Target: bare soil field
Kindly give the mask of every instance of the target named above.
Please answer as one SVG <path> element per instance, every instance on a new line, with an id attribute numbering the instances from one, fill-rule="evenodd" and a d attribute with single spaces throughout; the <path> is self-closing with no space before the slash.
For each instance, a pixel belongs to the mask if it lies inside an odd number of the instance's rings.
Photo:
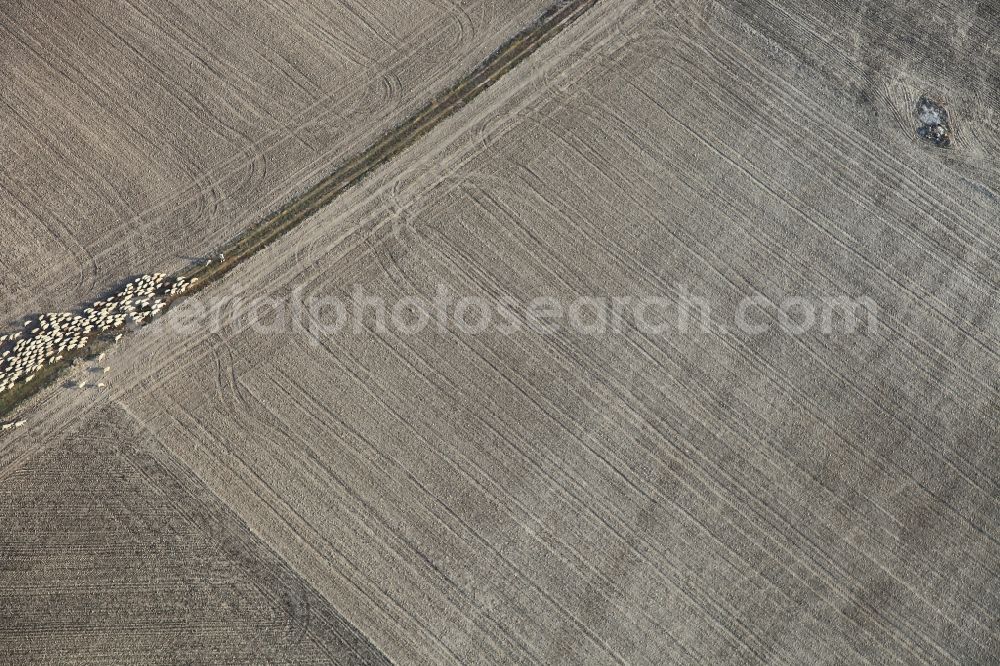
<path id="1" fill-rule="evenodd" d="M 8 3 L 0 12 L 4 68 L 0 78 L 6 121 L 0 129 L 0 237 L 0 323 L 5 329 L 27 313 L 67 309 L 130 276 L 159 268 L 173 273 L 256 223 L 294 193 L 303 190 L 425 103 L 433 94 L 461 76 L 538 15 L 547 4 L 539 0 L 500 2 L 477 0 L 365 3 L 303 2 L 225 4 L 176 2 L 88 3 Z"/>
<path id="2" fill-rule="evenodd" d="M 61 443 L 29 462 L 0 488 L 0 559 L 0 652 L 4 663 L 143 663 L 153 660 L 176 663 L 384 663 L 375 649 L 323 599 L 258 540 L 185 468 L 155 443 L 131 419 L 121 417 L 120 407 L 94 412 L 77 422 Z"/>
<path id="3" fill-rule="evenodd" d="M 302 329 L 265 331 L 242 320 L 181 330 L 182 308 L 123 340 L 111 353 L 105 391 L 49 390 L 35 400 L 29 423 L 0 442 L 1 509 L 25 522 L 72 516 L 75 504 L 53 506 L 52 493 L 79 486 L 89 467 L 58 474 L 68 456 L 119 450 L 130 463 L 120 482 L 95 473 L 83 505 L 152 507 L 137 515 L 200 515 L 154 537 L 135 531 L 157 576 L 188 580 L 209 632 L 182 656 L 216 648 L 246 655 L 254 628 L 263 626 L 274 660 L 419 663 L 989 663 L 999 651 L 1000 401 L 996 132 L 996 13 L 991 4 L 924 3 L 918 15 L 897 2 L 855 10 L 820 2 L 695 2 L 604 1 L 407 152 L 194 298 L 205 307 L 258 296 L 289 304 L 299 294 L 348 300 L 356 286 L 390 304 L 415 295 L 431 301 L 440 285 L 459 295 L 501 300 L 654 294 L 673 306 L 692 295 L 712 305 L 712 328 L 656 334 L 636 325 L 604 333 L 429 329 L 415 335 L 373 324 L 326 332 L 306 311 Z M 780 331 L 771 309 L 759 308 L 765 333 L 726 328 L 748 293 L 771 305 L 787 297 L 868 296 L 878 305 L 878 326 L 854 334 Z M 31 618 L 53 612 L 22 587 L 55 568 L 35 553 L 37 532 L 21 528 L 4 543 L 33 573 L 13 576 L 12 605 Z M 122 635 L 118 588 L 95 586 L 110 643 L 154 662 L 153 647 Z M 241 588 L 249 578 L 266 581 L 237 609 L 226 609 L 194 558 L 212 562 Z M 264 615 L 298 626 L 274 600 L 290 585 L 304 598 L 316 632 L 279 631 Z M 918 132 L 925 95 L 948 109 L 948 148 Z M 135 469 L 170 469 L 137 490 Z M 21 635 L 0 634 L 8 652 L 29 652 Z M 166 601 L 146 624 L 177 622 Z M 190 545 L 166 547 L 175 533 L 194 534 Z M 50 656 L 79 649 L 54 641 Z M 344 640 L 347 654 L 319 655 Z"/>

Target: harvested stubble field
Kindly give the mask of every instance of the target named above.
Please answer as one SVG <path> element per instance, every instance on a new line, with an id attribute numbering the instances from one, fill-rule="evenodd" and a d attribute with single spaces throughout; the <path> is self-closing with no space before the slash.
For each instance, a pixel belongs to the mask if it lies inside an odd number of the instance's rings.
<path id="1" fill-rule="evenodd" d="M 420 2 L 334 3 L 324 1 L 207 3 L 167 0 L 152 2 L 15 2 L 0 7 L 4 123 L 0 127 L 0 214 L 6 239 L 0 246 L 0 323 L 6 328 L 23 314 L 65 308 L 91 297 L 128 275 L 157 270 L 175 272 L 241 232 L 296 193 L 304 190 L 428 101 L 434 93 L 462 76 L 542 11 L 545 0 L 424 0 Z"/>
<path id="2" fill-rule="evenodd" d="M 116 345 L 106 392 L 44 391 L 31 405 L 29 424 L 0 442 L 0 503 L 4 524 L 0 581 L 11 622 L 0 634 L 0 652 L 14 660 L 406 663 L 990 663 L 999 651 L 998 512 L 1000 420 L 997 193 L 997 10 L 991 3 L 840 6 L 818 0 L 679 3 L 603 0 L 485 93 L 382 168 L 196 296 L 203 303 L 264 297 L 287 303 L 298 293 L 348 298 L 356 285 L 389 303 L 447 286 L 459 295 L 511 300 L 654 293 L 674 304 L 690 293 L 711 303 L 716 321 L 731 322 L 742 296 L 865 294 L 878 304 L 878 326 L 863 335 L 742 331 L 654 334 L 637 326 L 600 334 L 430 330 L 414 335 L 368 323 L 362 330 L 272 332 L 241 320 L 180 332 L 181 307 Z M 920 138 L 914 111 L 925 94 L 950 108 L 948 148 Z"/>

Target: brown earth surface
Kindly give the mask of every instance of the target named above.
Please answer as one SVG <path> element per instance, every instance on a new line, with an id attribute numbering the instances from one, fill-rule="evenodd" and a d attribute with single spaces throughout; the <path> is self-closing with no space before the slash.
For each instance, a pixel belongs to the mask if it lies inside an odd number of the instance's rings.
<path id="1" fill-rule="evenodd" d="M 547 4 L 541 0 L 452 0 L 374 3 L 331 3 L 306 0 L 289 3 L 193 3 L 167 0 L 163 2 L 12 3 L 0 9 L 1 53 L 5 66 L 0 76 L 6 122 L 0 125 L 0 221 L 6 239 L 0 245 L 0 323 L 5 329 L 27 314 L 75 307 L 130 276 L 151 271 L 177 272 L 253 225 L 295 193 L 300 192 L 420 107 L 435 93 L 463 75 L 541 12 Z"/>
<path id="2" fill-rule="evenodd" d="M 619 333 L 429 330 L 413 335 L 374 326 L 327 331 L 307 317 L 304 330 L 266 333 L 242 320 L 180 333 L 183 306 L 125 339 L 110 353 L 106 391 L 47 390 L 31 403 L 28 424 L 0 442 L 0 513 L 16 527 L 1 545 L 16 631 L 0 633 L 0 653 L 50 659 L 168 662 L 217 654 L 257 661 L 445 663 L 991 663 L 997 654 L 1000 401 L 996 134 L 998 13 L 992 3 L 840 6 L 821 2 L 624 2 L 603 2 L 406 152 L 194 298 L 207 307 L 234 298 L 349 297 L 356 284 L 388 303 L 448 287 L 455 295 L 514 300 L 655 294 L 675 306 L 687 293 L 711 303 L 715 323 L 732 322 L 741 297 L 866 295 L 878 304 L 878 327 L 863 334 L 790 334 L 775 327 L 761 335 L 732 329 L 654 334 L 631 324 Z M 913 108 L 928 93 L 948 106 L 955 142 L 946 149 L 919 139 Z M 92 585 L 61 607 L 29 590 L 36 580 L 60 593 L 77 561 Z M 137 568 L 162 603 L 126 584 Z M 108 649 L 87 652 L 82 637 L 97 632 Z M 206 627 L 195 638 L 176 632 L 186 622 Z M 104 550 L 126 532 L 138 545 Z M 101 586 L 102 567 L 125 573 Z M 123 610 L 137 604 L 136 628 Z"/>

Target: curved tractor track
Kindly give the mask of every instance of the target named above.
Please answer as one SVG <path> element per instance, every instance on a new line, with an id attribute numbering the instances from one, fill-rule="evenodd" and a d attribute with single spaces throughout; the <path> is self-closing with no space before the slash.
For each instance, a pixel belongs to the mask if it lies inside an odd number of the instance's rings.
<path id="1" fill-rule="evenodd" d="M 225 258 L 206 264 L 194 264 L 186 274 L 190 287 L 185 294 L 168 297 L 164 308 L 179 299 L 201 290 L 297 226 L 369 174 L 401 153 L 447 118 L 462 108 L 532 54 L 542 45 L 594 6 L 600 0 L 559 0 L 536 19 L 533 23 L 511 38 L 469 73 L 363 151 L 348 160 L 315 185 L 297 196 L 255 226 L 209 256 Z M 78 358 L 95 356 L 122 336 L 110 333 L 95 336 L 79 349 L 34 375 L 31 381 L 20 384 L 0 396 L 0 417 L 6 417 L 27 399 L 55 381 Z"/>

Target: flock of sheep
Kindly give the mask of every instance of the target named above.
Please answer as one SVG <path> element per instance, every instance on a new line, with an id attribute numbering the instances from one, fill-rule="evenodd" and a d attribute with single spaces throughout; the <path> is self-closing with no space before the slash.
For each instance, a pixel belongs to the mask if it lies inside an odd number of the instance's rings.
<path id="1" fill-rule="evenodd" d="M 0 336 L 0 394 L 13 388 L 20 382 L 27 385 L 46 365 L 61 361 L 65 355 L 84 348 L 94 336 L 123 328 L 129 323 L 140 324 L 161 311 L 171 297 L 184 293 L 198 278 L 174 278 L 158 273 L 140 277 L 124 286 L 121 290 L 83 310 L 83 314 L 63 313 L 49 313 L 24 322 L 24 330 Z M 3 430 L 20 427 L 24 421 L 0 424 Z M 122 338 L 120 332 L 114 340 Z"/>

